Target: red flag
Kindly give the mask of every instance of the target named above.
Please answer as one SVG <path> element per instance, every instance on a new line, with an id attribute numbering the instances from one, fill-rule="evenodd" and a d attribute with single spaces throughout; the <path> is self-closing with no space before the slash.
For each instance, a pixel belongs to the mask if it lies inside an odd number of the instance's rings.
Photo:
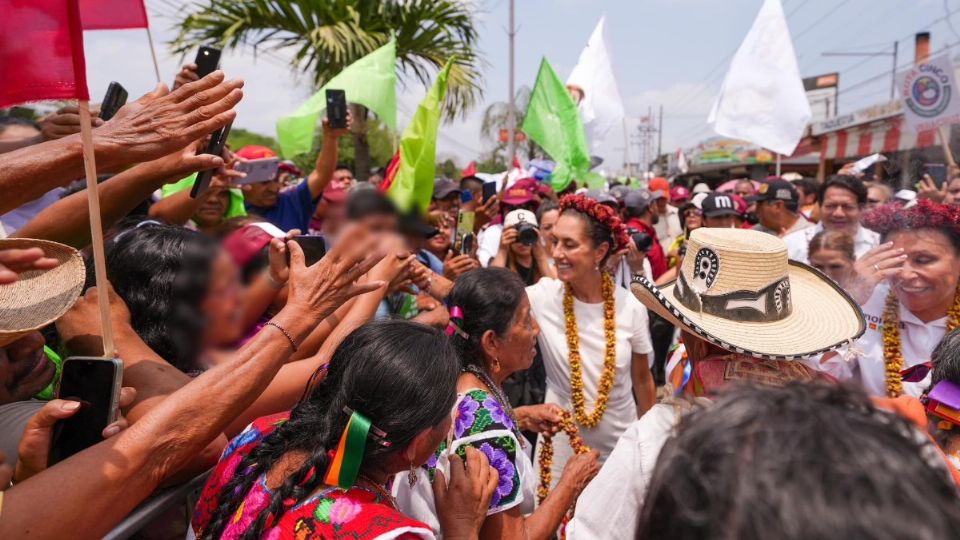
<path id="1" fill-rule="evenodd" d="M 143 0 L 80 0 L 80 11 L 83 29 L 88 30 L 112 29 L 148 28 L 148 19 Z"/>
<path id="2" fill-rule="evenodd" d="M 386 169 L 384 181 L 380 184 L 380 192 L 385 193 L 388 191 L 396 176 L 400 165 L 400 152 L 397 150 L 388 165 Z"/>
<path id="3" fill-rule="evenodd" d="M 461 172 L 461 178 L 469 177 L 470 176 L 474 176 L 477 172 L 476 161 L 471 161 L 465 169 Z"/>
<path id="4" fill-rule="evenodd" d="M 77 0 L 0 0 L 0 92 L 0 108 L 32 101 L 70 99 L 89 100 L 89 95 L 86 80 L 82 31 L 80 24 Z"/>

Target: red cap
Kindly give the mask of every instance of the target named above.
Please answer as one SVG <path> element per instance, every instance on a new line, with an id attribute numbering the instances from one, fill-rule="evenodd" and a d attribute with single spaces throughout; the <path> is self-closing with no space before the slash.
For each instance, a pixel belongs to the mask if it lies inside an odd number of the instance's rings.
<path id="1" fill-rule="evenodd" d="M 534 200 L 534 192 L 538 190 L 539 184 L 535 178 L 523 178 L 514 183 L 504 194 L 503 201 L 506 204 L 516 206 L 522 205 Z"/>
<path id="2" fill-rule="evenodd" d="M 239 157 L 249 160 L 268 158 L 275 157 L 277 156 L 276 152 L 270 148 L 258 145 L 249 145 L 239 149 L 234 153 Z"/>
<path id="3" fill-rule="evenodd" d="M 332 181 L 325 186 L 322 195 L 323 199 L 333 203 L 341 203 L 345 201 L 347 197 L 347 192 L 339 185 L 335 185 Z"/>
<path id="4" fill-rule="evenodd" d="M 662 177 L 656 177 L 651 179 L 648 186 L 648 191 L 658 191 L 662 193 L 664 197 L 670 197 L 670 185 L 667 179 Z"/>
<path id="5" fill-rule="evenodd" d="M 673 202 L 684 202 L 690 199 L 690 193 L 689 189 L 683 186 L 675 186 L 670 189 L 670 194 L 669 199 Z"/>

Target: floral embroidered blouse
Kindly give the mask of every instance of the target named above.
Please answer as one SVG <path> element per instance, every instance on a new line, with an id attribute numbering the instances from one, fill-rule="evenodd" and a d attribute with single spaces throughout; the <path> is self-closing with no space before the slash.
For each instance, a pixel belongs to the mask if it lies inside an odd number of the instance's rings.
<path id="1" fill-rule="evenodd" d="M 357 486 L 347 490 L 327 488 L 287 509 L 278 523 L 265 530 L 263 538 L 270 540 L 292 539 L 301 540 L 313 539 L 432 540 L 436 538 L 429 527 L 405 516 L 388 505 L 377 492 Z M 236 473 L 237 464 L 247 455 L 271 432 L 288 419 L 289 412 L 261 418 L 253 422 L 246 430 L 231 441 L 203 489 L 193 518 L 192 527 L 197 538 L 201 538 L 217 506 L 217 500 L 222 489 Z M 272 493 L 265 483 L 265 476 L 261 475 L 254 485 L 222 534 L 222 539 L 235 539 L 240 537 L 268 506 Z"/>
<path id="2" fill-rule="evenodd" d="M 492 496 L 487 516 L 518 507 L 524 515 L 534 511 L 536 482 L 532 463 L 516 434 L 514 422 L 492 394 L 480 389 L 471 389 L 460 396 L 454 410 L 455 416 L 451 434 L 424 466 L 419 469 L 419 481 L 411 488 L 405 473 L 394 481 L 394 492 L 399 508 L 405 514 L 426 523 L 437 531 L 439 525 L 431 486 L 436 470 L 443 469 L 445 477 L 449 478 L 449 454 L 453 452 L 465 459 L 466 446 L 471 446 L 483 452 L 499 475 L 497 490 Z"/>

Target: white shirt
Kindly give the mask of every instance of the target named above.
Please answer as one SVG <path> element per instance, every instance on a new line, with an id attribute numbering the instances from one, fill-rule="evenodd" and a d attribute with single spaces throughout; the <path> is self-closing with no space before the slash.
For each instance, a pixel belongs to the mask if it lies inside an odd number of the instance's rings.
<path id="1" fill-rule="evenodd" d="M 650 354 L 652 350 L 649 332 L 647 310 L 632 294 L 622 287 L 615 287 L 616 335 L 616 372 L 606 411 L 599 425 L 591 429 L 580 429 L 586 445 L 598 450 L 603 459 L 611 452 L 620 436 L 636 419 L 636 407 L 633 396 L 631 369 L 633 353 Z M 555 403 L 567 409 L 571 408 L 570 367 L 563 306 L 564 284 L 556 279 L 544 278 L 526 289 L 534 316 L 541 330 L 538 340 L 545 364 L 547 389 L 546 403 Z M 600 378 L 603 370 L 605 348 L 603 303 L 587 304 L 574 298 L 574 312 L 577 323 L 586 411 L 594 411 Z M 560 460 L 561 448 L 556 448 L 555 467 Z M 560 477 L 558 472 L 554 476 L 554 481 Z M 564 446 L 558 442 L 555 447 Z"/>
<path id="2" fill-rule="evenodd" d="M 488 267 L 489 263 L 496 255 L 498 251 L 503 230 L 503 224 L 498 224 L 494 225 L 490 225 L 478 233 L 478 245 L 477 256 L 480 263 L 483 267 Z"/>
<path id="3" fill-rule="evenodd" d="M 657 235 L 659 243 L 663 246 L 671 246 L 675 239 L 683 233 L 683 229 L 679 214 L 679 210 L 672 205 L 668 204 L 666 208 L 666 214 L 661 216 L 657 223 L 653 225 Z"/>
<path id="4" fill-rule="evenodd" d="M 873 294 L 862 309 L 867 325 L 864 335 L 857 341 L 854 351 L 857 355 L 850 360 L 850 372 L 854 377 L 858 376 L 864 389 L 872 396 L 886 396 L 885 362 L 883 352 L 883 317 L 889 286 L 885 283 L 877 286 Z M 899 308 L 901 352 L 904 361 L 902 370 L 929 361 L 932 352 L 946 333 L 948 316 L 926 323 L 921 321 L 901 304 Z M 924 380 L 916 383 L 903 382 L 904 394 L 918 397 L 930 385 L 930 374 Z"/>
<path id="5" fill-rule="evenodd" d="M 816 234 L 824 230 L 822 223 L 812 227 L 808 228 L 786 235 L 783 239 L 787 246 L 789 259 L 808 264 L 809 264 L 808 251 L 810 241 Z M 858 225 L 858 229 L 854 239 L 854 251 L 857 258 L 862 257 L 866 252 L 880 244 L 880 234 Z"/>
<path id="6" fill-rule="evenodd" d="M 611 538 L 634 538 L 645 494 L 660 452 L 665 442 L 671 435 L 680 418 L 674 406 L 656 403 L 643 417 L 632 424 L 625 432 L 595 478 L 587 486 L 578 499 L 574 518 L 567 524 L 566 535 L 569 540 L 605 540 Z"/>

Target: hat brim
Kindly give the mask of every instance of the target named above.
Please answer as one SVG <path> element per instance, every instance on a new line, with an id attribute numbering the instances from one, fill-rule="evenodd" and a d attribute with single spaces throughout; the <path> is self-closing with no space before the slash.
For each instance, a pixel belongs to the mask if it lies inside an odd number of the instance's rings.
<path id="1" fill-rule="evenodd" d="M 645 306 L 675 325 L 728 351 L 768 360 L 797 360 L 826 353 L 860 337 L 865 329 L 865 322 L 861 311 L 854 301 L 826 276 L 813 268 L 795 261 L 789 261 L 788 273 L 790 281 L 791 314 L 783 319 L 771 322 L 736 321 L 692 310 L 674 300 L 675 281 L 659 288 L 643 277 L 636 276 L 631 285 L 632 292 Z"/>
<path id="2" fill-rule="evenodd" d="M 703 211 L 704 217 L 717 217 L 730 215 L 731 216 L 735 216 L 742 217 L 741 213 L 735 209 L 716 209 L 718 210 L 707 211 Z"/>
<path id="3" fill-rule="evenodd" d="M 0 347 L 9 344 L 31 332 L 47 326 L 57 320 L 75 303 L 81 292 L 86 276 L 85 265 L 78 251 L 68 246 L 54 242 L 34 239 L 1 239 L 0 250 L 15 249 L 42 248 L 46 257 L 56 259 L 60 264 L 51 270 L 31 270 L 20 273 L 16 282 L 3 286 L 0 295 Z"/>

